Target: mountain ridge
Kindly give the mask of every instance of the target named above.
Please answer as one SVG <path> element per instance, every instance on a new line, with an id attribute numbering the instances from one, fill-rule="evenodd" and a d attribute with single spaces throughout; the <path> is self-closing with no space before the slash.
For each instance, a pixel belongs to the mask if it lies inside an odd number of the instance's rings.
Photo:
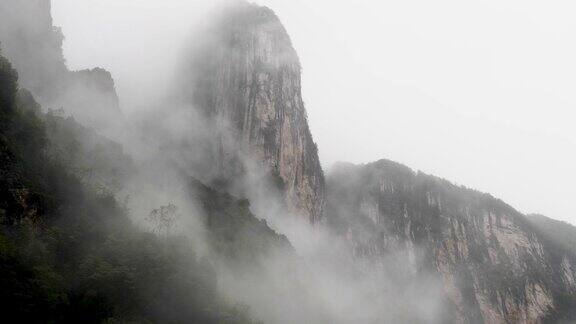
<path id="1" fill-rule="evenodd" d="M 576 254 L 555 252 L 558 246 L 549 245 L 525 216 L 515 211 L 512 207 L 488 194 L 454 185 L 446 180 L 414 171 L 403 165 L 386 160 L 357 166 L 348 164 L 335 169 L 328 175 L 329 209 L 333 216 L 331 227 L 347 237 L 355 254 L 361 258 L 378 258 L 392 250 L 401 250 L 417 272 L 421 269 L 430 269 L 438 274 L 443 283 L 446 294 L 456 308 L 456 323 L 489 323 L 516 322 L 537 323 L 553 321 L 569 314 L 569 309 L 576 304 L 573 265 L 576 260 Z"/>
<path id="2" fill-rule="evenodd" d="M 312 138 L 301 92 L 301 66 L 288 34 L 282 24 L 272 10 L 257 5 L 240 2 L 224 10 L 207 30 L 201 34 L 202 40 L 195 47 L 184 75 L 184 100 L 192 104 L 213 126 L 211 138 L 215 141 L 212 153 L 215 167 L 212 171 L 217 178 L 226 179 L 244 178 L 246 173 L 265 173 L 255 176 L 269 178 L 273 185 L 283 196 L 289 212 L 315 223 L 319 222 L 323 215 L 325 187 L 323 171 L 320 165 L 317 147 Z"/>
<path id="3" fill-rule="evenodd" d="M 160 124 L 149 136 L 164 137 L 152 155 L 169 161 L 154 169 L 162 179 L 172 170 L 184 181 L 185 198 L 201 207 L 209 247 L 217 253 L 208 265 L 191 253 L 194 244 L 168 234 L 178 206 L 171 204 L 154 209 L 147 218 L 168 217 L 163 234 L 138 231 L 132 224 L 116 192 L 138 171 L 116 143 L 100 138 L 72 119 L 61 117 L 56 110 L 43 113 L 34 96 L 54 95 L 54 101 L 73 106 L 79 112 L 120 107 L 111 74 L 101 69 L 72 72 L 66 69 L 61 51 L 62 35 L 49 18 L 49 1 L 32 0 L 12 3 L 41 5 L 39 34 L 29 33 L 21 39 L 12 37 L 11 57 L 34 49 L 18 47 L 45 34 L 49 50 L 30 59 L 39 59 L 39 84 L 33 83 L 34 65 L 22 75 L 33 91 L 18 89 L 16 72 L 0 56 L 0 183 L 0 259 L 10 261 L 1 271 L 22 276 L 0 276 L 15 294 L 33 288 L 25 297 L 46 307 L 36 314 L 22 306 L 29 305 L 0 293 L 3 301 L 26 319 L 42 316 L 56 320 L 133 320 L 231 322 L 254 322 L 243 312 L 218 299 L 218 280 L 237 267 L 244 271 L 225 278 L 237 288 L 234 296 L 241 300 L 249 294 L 241 289 L 258 280 L 263 297 L 250 306 L 264 308 L 262 303 L 278 290 L 307 304 L 274 305 L 271 318 L 278 320 L 285 311 L 313 312 L 314 319 L 330 319 L 320 294 L 313 292 L 326 267 L 303 280 L 295 274 L 311 270 L 298 256 L 289 239 L 265 220 L 267 216 L 302 219 L 319 234 L 327 228 L 338 240 L 329 254 L 351 255 L 358 265 L 395 268 L 392 272 L 407 281 L 429 275 L 442 285 L 442 318 L 429 321 L 463 323 L 549 323 L 576 319 L 576 255 L 571 247 L 574 229 L 538 216 L 527 218 L 502 200 L 385 159 L 361 165 L 342 163 L 325 176 L 310 131 L 301 92 L 301 65 L 286 30 L 272 10 L 243 2 L 224 11 L 204 36 L 208 41 L 197 46 L 184 72 L 176 101 L 180 110 L 198 112 L 191 117 L 208 129 L 198 146 L 188 145 L 197 134 L 187 128 L 170 133 L 176 124 L 162 119 L 181 118 L 178 110 L 164 110 L 143 127 L 143 134 Z M 106 98 L 101 102 L 90 95 L 68 101 L 67 94 L 86 91 Z M 279 251 L 282 261 L 278 270 L 265 262 Z M 278 194 L 282 202 L 278 208 L 265 205 Z M 86 180 L 78 175 L 84 167 L 92 171 Z M 418 311 L 408 308 L 400 318 L 408 318 Z M 119 117 L 114 113 L 97 117 L 107 121 Z M 100 130 L 99 123 L 88 119 L 82 120 Z M 276 291 L 266 285 L 271 282 L 281 287 Z M 194 295 L 198 288 L 209 298 Z M 193 163 L 179 155 L 191 154 Z M 63 283 L 69 281 L 77 285 L 72 289 Z M 366 274 L 353 267 L 355 276 Z M 188 210 L 183 219 L 196 216 Z M 159 185 L 156 189 L 175 193 Z M 259 274 L 271 275 L 267 282 Z M 25 62 L 16 64 L 24 71 Z"/>

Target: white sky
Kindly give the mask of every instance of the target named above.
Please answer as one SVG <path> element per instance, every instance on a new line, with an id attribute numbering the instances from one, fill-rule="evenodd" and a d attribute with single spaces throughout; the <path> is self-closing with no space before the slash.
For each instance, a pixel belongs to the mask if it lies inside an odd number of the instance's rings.
<path id="1" fill-rule="evenodd" d="M 494 0 L 474 1 L 452 0 L 360 0 L 348 1 L 326 0 L 259 0 L 276 11 L 292 38 L 303 65 L 303 91 L 313 135 L 319 146 L 322 163 L 326 167 L 339 160 L 361 163 L 387 158 L 467 186 L 491 193 L 524 212 L 537 212 L 576 224 L 576 63 L 576 2 L 569 0 Z M 56 25 L 61 25 L 66 36 L 65 53 L 71 68 L 101 66 L 110 69 L 115 77 L 125 109 L 129 110 L 163 91 L 157 84 L 167 84 L 191 27 L 203 18 L 213 1 L 198 0 L 52 0 Z"/>

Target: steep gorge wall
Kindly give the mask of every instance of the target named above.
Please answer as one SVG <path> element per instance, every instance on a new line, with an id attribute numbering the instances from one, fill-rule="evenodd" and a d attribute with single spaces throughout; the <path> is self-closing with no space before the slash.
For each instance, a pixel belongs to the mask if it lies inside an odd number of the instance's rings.
<path id="1" fill-rule="evenodd" d="M 418 173 L 396 163 L 384 160 L 360 166 L 342 164 L 329 175 L 327 218 L 332 229 L 347 238 L 354 253 L 359 259 L 379 259 L 390 253 L 401 251 L 410 264 L 415 275 L 431 270 L 441 281 L 458 323 L 540 323 L 560 319 L 576 303 L 576 286 L 574 282 L 576 255 L 559 249 L 547 243 L 525 217 L 506 204 L 488 195 L 453 185 L 444 180 Z"/>
<path id="2" fill-rule="evenodd" d="M 274 13 L 267 8 L 249 4 L 240 3 L 225 10 L 212 26 L 202 36 L 193 53 L 183 92 L 187 98 L 204 116 L 214 123 L 213 171 L 219 177 L 226 179 L 240 178 L 249 168 L 254 168 L 268 175 L 269 179 L 283 193 L 287 207 L 293 213 L 304 217 L 313 223 L 319 221 L 323 212 L 325 190 L 324 177 L 319 161 L 317 149 L 310 132 L 301 92 L 301 67 L 296 53 L 284 28 Z"/>
<path id="3" fill-rule="evenodd" d="M 326 224 L 347 239 L 356 258 L 375 260 L 392 252 L 404 254 L 414 276 L 426 271 L 433 271 L 441 282 L 458 323 L 536 323 L 559 319 L 566 310 L 576 306 L 576 258 L 573 253 L 555 248 L 517 211 L 490 196 L 453 185 L 443 180 L 421 174 L 386 160 L 364 166 L 342 166 L 330 176 L 328 184 L 329 194 Z M 315 144 L 309 130 L 301 92 L 300 64 L 286 32 L 274 13 L 266 8 L 245 4 L 228 9 L 206 33 L 203 43 L 198 44 L 183 85 L 184 99 L 213 123 L 211 171 L 225 179 L 237 178 L 254 166 L 268 176 L 283 194 L 288 208 L 313 223 L 318 222 L 324 213 L 326 187 Z M 49 0 L 7 0 L 0 3 L 0 38 L 3 50 L 15 63 L 24 84 L 44 103 L 55 108 L 64 107 L 89 125 L 98 127 L 119 117 L 118 100 L 110 74 L 102 69 L 71 72 L 65 66 L 61 48 L 62 35 L 51 23 Z M 23 24 L 23 16 L 32 17 L 33 23 Z M 7 11 L 8 2 L 19 10 L 15 12 Z M 104 114 L 91 114 L 96 110 Z"/>

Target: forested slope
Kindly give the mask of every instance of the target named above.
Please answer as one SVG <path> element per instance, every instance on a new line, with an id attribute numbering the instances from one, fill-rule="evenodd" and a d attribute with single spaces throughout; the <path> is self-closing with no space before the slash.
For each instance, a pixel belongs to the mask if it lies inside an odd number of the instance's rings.
<path id="1" fill-rule="evenodd" d="M 57 143 L 51 143 L 47 131 L 52 119 L 42 114 L 30 94 L 18 87 L 17 74 L 6 59 L 0 57 L 0 284 L 0 302 L 3 306 L 4 316 L 28 323 L 56 322 L 60 323 L 145 322 L 179 323 L 188 322 L 224 322 L 238 323 L 251 322 L 243 311 L 229 306 L 217 296 L 215 274 L 208 263 L 197 260 L 186 237 L 161 237 L 138 230 L 127 216 L 127 212 L 109 192 L 96 190 L 86 185 L 68 170 L 73 169 L 66 160 L 48 154 L 50 147 L 63 147 Z"/>

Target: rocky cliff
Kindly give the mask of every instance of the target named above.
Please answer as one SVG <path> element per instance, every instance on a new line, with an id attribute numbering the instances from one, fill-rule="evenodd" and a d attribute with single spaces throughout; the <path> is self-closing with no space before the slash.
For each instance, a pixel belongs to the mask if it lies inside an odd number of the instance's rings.
<path id="1" fill-rule="evenodd" d="M 4 56 L 9 59 L 18 72 L 21 85 L 32 92 L 35 97 L 44 108 L 57 109 L 62 108 L 86 126 L 93 127 L 108 135 L 114 135 L 121 126 L 123 117 L 119 107 L 118 98 L 115 89 L 114 82 L 110 73 L 100 68 L 78 71 L 70 71 L 66 65 L 62 49 L 62 45 L 64 38 L 60 28 L 54 26 L 51 14 L 51 0 L 3 0 L 0 4 L 0 48 Z"/>
<path id="2" fill-rule="evenodd" d="M 486 194 L 454 185 L 444 180 L 417 172 L 393 162 L 383 160 L 365 165 L 340 164 L 328 177 L 328 196 L 327 219 L 331 228 L 347 239 L 356 257 L 362 259 L 377 259 L 397 251 L 404 255 L 414 274 L 431 271 L 441 280 L 455 323 L 532 323 L 555 322 L 569 315 L 570 309 L 576 308 L 576 255 L 553 244 L 521 214 L 503 202 Z"/>
<path id="3" fill-rule="evenodd" d="M 301 92 L 301 69 L 297 55 L 284 28 L 274 13 L 265 7 L 240 3 L 223 11 L 195 45 L 186 76 L 184 93 L 188 102 L 192 103 L 212 125 L 212 171 L 218 178 L 226 180 L 242 178 L 246 173 L 254 172 L 264 174 L 268 181 L 281 191 L 288 209 L 293 213 L 315 222 L 319 220 L 323 212 L 325 190 L 324 177 L 320 165 L 316 146 L 310 132 Z"/>

